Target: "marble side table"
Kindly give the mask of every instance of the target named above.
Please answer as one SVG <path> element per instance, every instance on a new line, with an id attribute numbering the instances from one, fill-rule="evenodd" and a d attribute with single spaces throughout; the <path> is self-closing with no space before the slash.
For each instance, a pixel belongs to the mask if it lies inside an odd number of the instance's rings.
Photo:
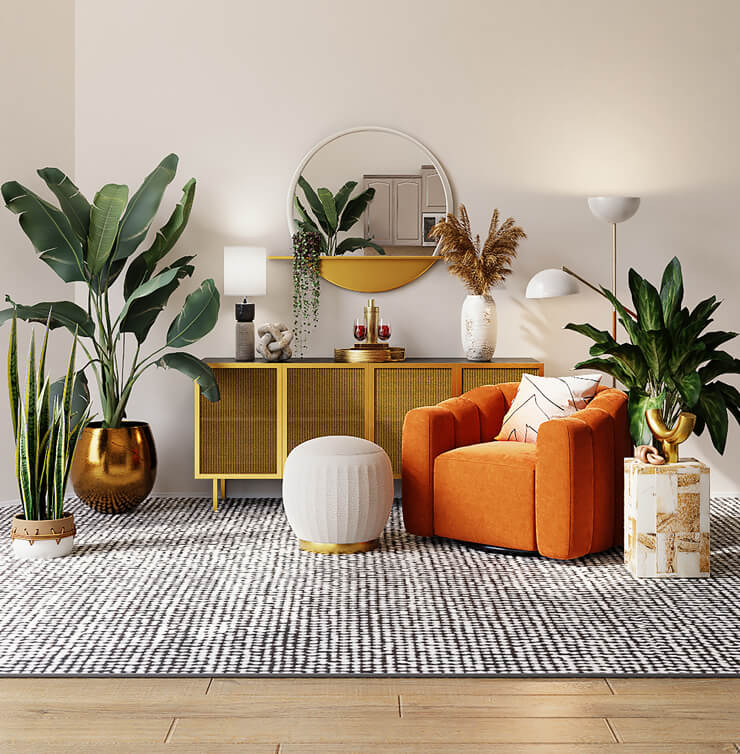
<path id="1" fill-rule="evenodd" d="M 625 519 L 624 548 L 625 563 L 634 577 L 708 577 L 710 573 L 710 470 L 705 464 L 694 459 L 682 459 L 677 463 L 658 466 L 643 463 L 635 458 L 626 458 L 624 463 Z"/>

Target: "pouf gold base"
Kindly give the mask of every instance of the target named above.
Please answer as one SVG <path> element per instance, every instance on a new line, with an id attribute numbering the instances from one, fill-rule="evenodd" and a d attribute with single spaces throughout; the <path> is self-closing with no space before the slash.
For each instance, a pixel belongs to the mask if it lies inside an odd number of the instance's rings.
<path id="1" fill-rule="evenodd" d="M 369 551 L 375 549 L 378 545 L 378 539 L 363 542 L 351 543 L 323 543 L 315 542 L 299 539 L 299 545 L 301 550 L 315 553 L 328 554 L 350 554 Z"/>

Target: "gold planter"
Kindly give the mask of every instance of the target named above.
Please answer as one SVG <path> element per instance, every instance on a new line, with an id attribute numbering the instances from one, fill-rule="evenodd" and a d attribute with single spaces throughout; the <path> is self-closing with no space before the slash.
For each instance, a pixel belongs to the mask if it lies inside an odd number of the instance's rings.
<path id="1" fill-rule="evenodd" d="M 93 422 L 83 432 L 78 441 L 73 460 L 70 475 L 74 490 L 77 496 L 97 511 L 105 513 L 120 513 L 131 509 L 146 498 L 151 491 L 156 477 L 156 452 L 150 427 L 147 423 L 125 422 L 118 428 L 103 428 L 100 422 Z"/>

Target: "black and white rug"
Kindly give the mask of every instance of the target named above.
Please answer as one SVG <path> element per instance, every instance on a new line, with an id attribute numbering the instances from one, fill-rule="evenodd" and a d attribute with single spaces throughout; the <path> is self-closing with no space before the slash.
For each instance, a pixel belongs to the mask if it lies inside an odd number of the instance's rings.
<path id="1" fill-rule="evenodd" d="M 72 501 L 79 534 L 76 552 L 68 558 L 42 562 L 13 561 L 7 536 L 0 546 L 0 674 L 377 674 L 381 675 L 492 674 L 524 675 L 733 674 L 740 672 L 740 498 L 712 500 L 712 578 L 691 580 L 635 580 L 623 566 L 621 550 L 569 562 L 487 553 L 450 541 L 421 539 L 405 534 L 397 504 L 378 551 L 350 556 L 326 556 L 300 552 L 277 499 L 231 500 L 214 515 L 206 498 L 153 498 L 128 515 L 104 516 Z M 13 509 L 1 509 L 8 526 Z"/>

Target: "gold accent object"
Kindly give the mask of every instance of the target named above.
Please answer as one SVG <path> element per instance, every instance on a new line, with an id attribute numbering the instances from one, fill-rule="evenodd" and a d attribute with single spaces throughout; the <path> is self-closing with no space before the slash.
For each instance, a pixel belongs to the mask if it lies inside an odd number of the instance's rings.
<path id="1" fill-rule="evenodd" d="M 194 390 L 194 466 L 196 479 L 211 479 L 214 510 L 225 493 L 219 488 L 223 479 L 281 479 L 286 455 L 300 442 L 317 437 L 340 434 L 362 437 L 380 444 L 392 460 L 396 478 L 400 473 L 402 427 L 406 411 L 417 406 L 432 405 L 480 385 L 519 381 L 523 373 L 544 374 L 544 366 L 539 362 L 515 360 L 472 363 L 461 359 L 452 361 L 442 359 L 376 363 L 338 363 L 328 360 L 273 363 L 210 359 L 207 363 L 213 370 L 221 391 L 221 401 L 214 404 L 201 397 L 197 383 Z"/>
<path id="2" fill-rule="evenodd" d="M 364 309 L 364 315 L 367 337 L 365 343 L 357 343 L 351 348 L 338 348 L 334 350 L 334 358 L 335 362 L 352 363 L 376 363 L 405 360 L 405 348 L 391 346 L 385 343 L 378 343 L 379 307 L 375 305 L 375 298 L 370 298 Z"/>
<path id="3" fill-rule="evenodd" d="M 73 537 L 76 533 L 73 514 L 64 512 L 62 518 L 50 520 L 28 520 L 22 515 L 15 516 L 12 521 L 11 532 L 11 540 L 18 539 L 29 541 L 32 546 L 35 541 L 48 540 L 56 540 L 57 544 L 64 538 Z"/>
<path id="4" fill-rule="evenodd" d="M 155 482 L 157 462 L 154 442 L 149 425 L 144 423 L 126 422 L 119 428 L 103 428 L 100 422 L 95 422 L 84 429 L 78 441 L 72 464 L 70 476 L 76 495 L 96 510 L 103 513 L 119 513 L 132 509 L 149 495 Z"/>
<path id="5" fill-rule="evenodd" d="M 661 448 L 662 454 L 667 463 L 678 463 L 678 445 L 688 439 L 694 429 L 696 421 L 696 416 L 688 412 L 681 412 L 678 417 L 674 426 L 669 431 L 664 422 L 660 410 L 653 408 L 646 411 L 647 424 Z"/>
<path id="6" fill-rule="evenodd" d="M 320 543 L 299 539 L 299 543 L 300 549 L 309 552 L 324 554 L 351 554 L 370 551 L 374 549 L 378 546 L 378 539 L 369 541 L 354 543 Z"/>
<path id="7" fill-rule="evenodd" d="M 327 281 L 343 289 L 360 292 L 382 292 L 392 290 L 406 285 L 419 277 L 441 258 L 437 256 L 416 255 L 354 256 L 322 256 L 320 262 L 320 274 Z M 294 256 L 271 256 L 267 259 L 292 261 Z"/>

